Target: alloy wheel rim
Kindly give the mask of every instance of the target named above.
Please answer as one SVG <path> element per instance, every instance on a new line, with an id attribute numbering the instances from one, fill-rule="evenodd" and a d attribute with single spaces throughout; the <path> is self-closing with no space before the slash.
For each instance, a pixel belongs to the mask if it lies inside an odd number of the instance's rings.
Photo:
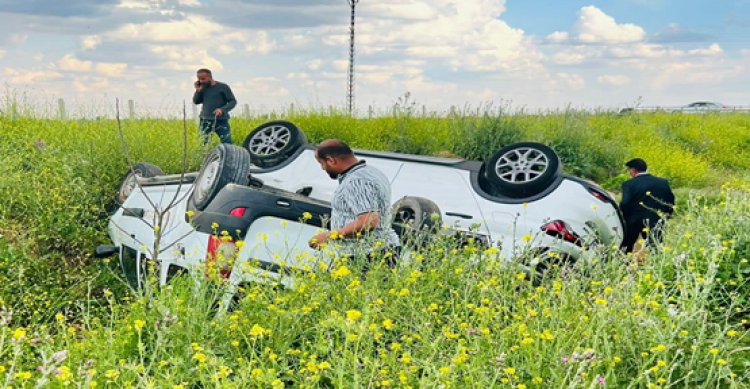
<path id="1" fill-rule="evenodd" d="M 247 147 L 250 152 L 255 155 L 271 156 L 279 153 L 290 143 L 292 135 L 290 129 L 282 125 L 273 125 L 263 129 L 251 137 Z"/>
<path id="2" fill-rule="evenodd" d="M 496 174 L 499 179 L 508 183 L 517 184 L 528 183 L 534 181 L 544 174 L 549 167 L 550 162 L 548 157 L 541 151 L 535 148 L 517 148 L 504 153 L 498 160 L 495 165 L 495 170 Z"/>

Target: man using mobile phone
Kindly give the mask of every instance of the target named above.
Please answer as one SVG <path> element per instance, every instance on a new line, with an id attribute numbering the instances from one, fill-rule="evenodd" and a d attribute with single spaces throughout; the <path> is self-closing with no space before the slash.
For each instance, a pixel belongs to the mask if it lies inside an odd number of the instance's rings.
<path id="1" fill-rule="evenodd" d="M 215 132 L 222 143 L 232 143 L 229 121 L 230 118 L 229 111 L 235 107 L 237 102 L 233 93 L 228 85 L 217 81 L 212 78 L 212 72 L 208 69 L 202 68 L 197 71 L 197 80 L 194 82 L 195 92 L 193 96 L 193 104 L 202 104 L 200 116 L 199 132 L 204 146 L 208 141 L 211 132 Z"/>

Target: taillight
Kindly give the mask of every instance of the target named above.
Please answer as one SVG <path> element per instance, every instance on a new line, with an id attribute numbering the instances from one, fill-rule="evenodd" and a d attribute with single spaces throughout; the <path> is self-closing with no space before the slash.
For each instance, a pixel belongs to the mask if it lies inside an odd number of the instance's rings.
<path id="1" fill-rule="evenodd" d="M 230 216 L 239 217 L 243 217 L 247 209 L 247 208 L 242 207 L 238 207 L 231 210 L 229 214 Z"/>
<path id="2" fill-rule="evenodd" d="M 553 236 L 574 244 L 578 246 L 582 246 L 582 242 L 580 237 L 575 233 L 567 223 L 561 220 L 555 220 L 544 225 L 540 228 L 548 235 Z"/>
<path id="3" fill-rule="evenodd" d="M 601 201 L 606 203 L 610 202 L 608 196 L 601 192 L 593 188 L 589 188 L 589 193 L 596 198 Z"/>
<path id="4" fill-rule="evenodd" d="M 219 265 L 220 267 L 219 271 L 223 278 L 228 278 L 231 272 L 231 263 L 234 259 L 237 252 L 237 247 L 233 239 L 228 236 L 217 236 L 211 235 L 209 238 L 206 258 L 207 262 L 215 262 L 220 259 Z"/>

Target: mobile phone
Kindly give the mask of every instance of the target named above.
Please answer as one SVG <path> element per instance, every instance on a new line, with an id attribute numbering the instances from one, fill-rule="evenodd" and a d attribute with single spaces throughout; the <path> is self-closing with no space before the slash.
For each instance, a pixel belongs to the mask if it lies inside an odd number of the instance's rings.
<path id="1" fill-rule="evenodd" d="M 201 86 L 200 81 L 201 80 L 196 80 L 194 84 L 196 86 L 194 87 L 199 87 Z"/>

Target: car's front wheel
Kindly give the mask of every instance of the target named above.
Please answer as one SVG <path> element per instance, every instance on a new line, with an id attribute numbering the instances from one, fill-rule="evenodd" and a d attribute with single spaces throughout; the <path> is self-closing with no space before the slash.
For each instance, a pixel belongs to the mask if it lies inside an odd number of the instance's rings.
<path id="1" fill-rule="evenodd" d="M 506 146 L 495 153 L 487 162 L 484 168 L 485 178 L 490 185 L 501 194 L 513 198 L 520 198 L 529 197 L 540 193 L 552 185 L 562 173 L 561 164 L 558 156 L 551 148 L 543 144 L 532 142 L 523 142 Z"/>
<path id="2" fill-rule="evenodd" d="M 432 201 L 426 198 L 411 196 L 406 196 L 394 203 L 391 210 L 393 221 L 392 225 L 394 229 L 400 237 L 403 244 L 410 245 L 420 245 L 429 235 L 440 227 L 442 223 L 441 213 L 439 207 Z"/>
<path id="3" fill-rule="evenodd" d="M 273 121 L 264 124 L 254 129 L 245 139 L 242 146 L 248 151 L 253 164 L 262 168 L 270 168 L 282 163 L 307 142 L 305 135 L 297 126 L 290 122 L 284 121 Z"/>
<path id="4" fill-rule="evenodd" d="M 145 162 L 141 162 L 135 164 L 122 178 L 120 182 L 118 193 L 115 197 L 116 202 L 121 205 L 122 205 L 132 192 L 138 188 L 138 184 L 137 179 L 140 177 L 144 178 L 165 175 L 161 168 L 153 164 Z"/>
<path id="5" fill-rule="evenodd" d="M 204 210 L 223 187 L 230 183 L 242 185 L 247 185 L 250 179 L 250 157 L 247 151 L 241 147 L 229 144 L 220 144 L 206 157 L 194 185 L 193 193 L 191 195 L 191 201 L 197 210 Z"/>

